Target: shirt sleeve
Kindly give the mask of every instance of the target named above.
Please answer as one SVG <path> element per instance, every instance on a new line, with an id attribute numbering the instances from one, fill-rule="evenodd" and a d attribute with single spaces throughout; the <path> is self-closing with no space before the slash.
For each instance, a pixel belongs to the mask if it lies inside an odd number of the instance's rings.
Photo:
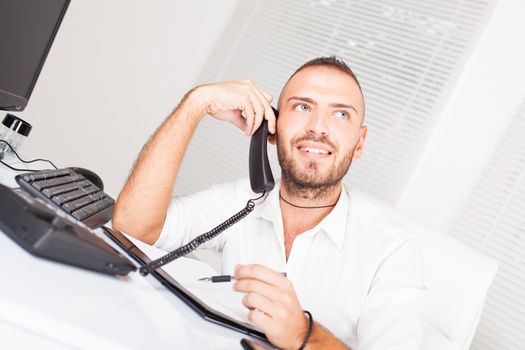
<path id="1" fill-rule="evenodd" d="M 209 231 L 233 215 L 239 208 L 231 203 L 235 195 L 238 184 L 232 182 L 216 185 L 214 185 L 210 188 L 190 195 L 173 197 L 167 212 L 165 221 L 161 232 L 154 246 L 167 251 L 173 250 L 189 242 L 199 235 Z M 200 248 L 214 249 L 221 252 L 228 233 L 227 230 L 215 238 L 201 245 Z M 230 213 L 227 209 L 232 208 Z"/>
<path id="2" fill-rule="evenodd" d="M 408 238 L 381 262 L 374 277 L 373 282 L 365 302 L 358 325 L 358 350 L 382 350 L 386 349 L 393 350 L 405 350 L 420 349 L 422 340 L 422 328 L 419 317 L 423 294 L 425 290 L 423 279 L 423 260 L 420 246 L 415 238 Z"/>

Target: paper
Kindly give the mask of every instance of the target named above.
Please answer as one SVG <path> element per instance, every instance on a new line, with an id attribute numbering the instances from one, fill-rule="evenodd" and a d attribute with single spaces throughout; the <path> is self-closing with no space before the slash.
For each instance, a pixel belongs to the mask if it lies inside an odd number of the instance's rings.
<path id="1" fill-rule="evenodd" d="M 245 294 L 233 290 L 233 282 L 214 283 L 198 281 L 199 278 L 217 275 L 217 273 L 211 266 L 204 262 L 189 258 L 181 257 L 161 268 L 166 272 L 185 288 L 207 305 L 216 310 L 238 321 L 249 323 L 248 318 L 248 309 L 242 304 L 242 300 Z M 127 238 L 131 241 L 152 260 L 156 259 L 167 253 L 127 235 Z"/>

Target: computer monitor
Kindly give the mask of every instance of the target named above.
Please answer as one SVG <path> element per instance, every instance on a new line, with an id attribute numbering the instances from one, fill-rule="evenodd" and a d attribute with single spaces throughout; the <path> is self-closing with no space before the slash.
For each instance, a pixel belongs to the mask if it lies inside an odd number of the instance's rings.
<path id="1" fill-rule="evenodd" d="M 0 110 L 22 111 L 26 106 L 67 8 L 71 0 L 0 0 Z"/>

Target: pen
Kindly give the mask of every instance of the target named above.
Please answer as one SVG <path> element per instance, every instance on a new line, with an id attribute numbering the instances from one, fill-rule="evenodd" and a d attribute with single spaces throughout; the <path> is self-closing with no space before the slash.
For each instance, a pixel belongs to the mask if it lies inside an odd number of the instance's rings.
<path id="1" fill-rule="evenodd" d="M 198 279 L 198 281 L 207 282 L 217 283 L 224 282 L 229 282 L 236 279 L 235 276 L 229 275 L 219 275 L 217 276 L 205 277 Z M 286 277 L 286 272 L 282 272 L 284 273 L 280 273 L 285 277 Z"/>
<path id="2" fill-rule="evenodd" d="M 215 276 L 200 278 L 199 281 L 216 283 L 221 282 L 229 282 L 236 279 L 234 278 L 236 277 L 229 275 L 217 275 L 219 276 Z"/>

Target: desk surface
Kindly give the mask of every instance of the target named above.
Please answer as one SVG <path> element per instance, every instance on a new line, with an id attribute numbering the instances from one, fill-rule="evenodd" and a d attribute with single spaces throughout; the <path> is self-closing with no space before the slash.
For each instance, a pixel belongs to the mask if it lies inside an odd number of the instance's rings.
<path id="1" fill-rule="evenodd" d="M 32 256 L 13 242 L 4 234 L 0 233 L 0 333 L 3 345 L 7 344 L 7 348 L 33 348 L 66 349 L 70 348 L 95 349 L 241 349 L 240 341 L 244 335 L 205 321 L 151 276 L 142 277 L 137 272 L 118 278 L 72 267 Z M 4 168 L 0 177 L 6 185 L 5 179 L 11 178 Z"/>

